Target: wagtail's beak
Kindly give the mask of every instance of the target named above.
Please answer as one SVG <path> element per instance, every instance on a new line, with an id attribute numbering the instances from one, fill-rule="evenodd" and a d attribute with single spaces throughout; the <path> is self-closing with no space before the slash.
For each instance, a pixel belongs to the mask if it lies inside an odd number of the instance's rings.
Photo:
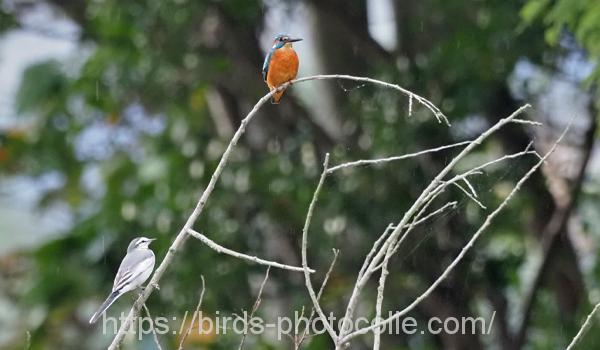
<path id="1" fill-rule="evenodd" d="M 156 240 L 156 238 L 155 238 L 153 238 L 148 240 L 151 242 Z"/>
<path id="2" fill-rule="evenodd" d="M 296 42 L 304 40 L 301 38 L 291 38 L 287 40 L 289 41 L 287 42 Z"/>

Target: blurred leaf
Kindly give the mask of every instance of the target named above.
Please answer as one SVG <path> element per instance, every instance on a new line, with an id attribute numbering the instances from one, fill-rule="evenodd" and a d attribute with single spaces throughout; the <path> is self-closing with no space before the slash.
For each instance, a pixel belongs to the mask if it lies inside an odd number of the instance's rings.
<path id="1" fill-rule="evenodd" d="M 58 108 L 66 93 L 67 81 L 65 76 L 60 67 L 60 63 L 55 60 L 46 62 L 35 64 L 26 69 L 23 76 L 21 84 L 16 97 L 16 105 L 19 113 L 36 111 L 41 114 L 45 114 L 53 111 Z"/>

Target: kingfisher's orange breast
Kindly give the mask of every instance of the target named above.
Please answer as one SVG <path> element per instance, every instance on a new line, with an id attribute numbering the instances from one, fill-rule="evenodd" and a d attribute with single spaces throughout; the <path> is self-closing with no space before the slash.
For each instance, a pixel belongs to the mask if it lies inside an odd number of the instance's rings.
<path id="1" fill-rule="evenodd" d="M 267 76 L 267 83 L 270 88 L 274 88 L 293 79 L 297 76 L 299 64 L 299 60 L 297 55 L 293 48 L 291 47 L 284 47 L 273 52 L 269 65 Z"/>

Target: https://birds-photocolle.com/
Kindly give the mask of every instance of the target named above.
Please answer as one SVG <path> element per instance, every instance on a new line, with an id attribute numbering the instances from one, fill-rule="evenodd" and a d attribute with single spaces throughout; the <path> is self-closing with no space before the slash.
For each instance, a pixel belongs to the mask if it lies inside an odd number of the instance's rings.
<path id="1" fill-rule="evenodd" d="M 128 247 L 126 256 L 123 259 L 116 275 L 111 293 L 98 309 L 92 316 L 89 322 L 91 324 L 96 322 L 108 307 L 123 294 L 138 288 L 149 278 L 153 271 L 155 263 L 155 256 L 153 252 L 149 247 L 150 243 L 155 240 L 144 237 L 137 237 L 131 241 Z"/>
<path id="2" fill-rule="evenodd" d="M 275 37 L 272 47 L 265 58 L 262 71 L 263 78 L 271 91 L 283 84 L 288 82 L 296 78 L 298 72 L 299 62 L 298 56 L 293 48 L 293 42 L 301 41 L 303 39 L 297 38 L 292 38 L 288 35 L 284 34 L 280 34 Z M 271 103 L 278 104 L 285 90 L 285 89 L 275 93 L 272 98 Z"/>

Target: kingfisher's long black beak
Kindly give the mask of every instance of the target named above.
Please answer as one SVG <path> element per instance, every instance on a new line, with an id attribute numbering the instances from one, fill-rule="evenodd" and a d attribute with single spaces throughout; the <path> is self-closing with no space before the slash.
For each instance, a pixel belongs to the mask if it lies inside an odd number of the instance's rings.
<path id="1" fill-rule="evenodd" d="M 296 42 L 301 41 L 304 39 L 300 38 L 291 38 L 286 41 L 288 42 Z"/>

